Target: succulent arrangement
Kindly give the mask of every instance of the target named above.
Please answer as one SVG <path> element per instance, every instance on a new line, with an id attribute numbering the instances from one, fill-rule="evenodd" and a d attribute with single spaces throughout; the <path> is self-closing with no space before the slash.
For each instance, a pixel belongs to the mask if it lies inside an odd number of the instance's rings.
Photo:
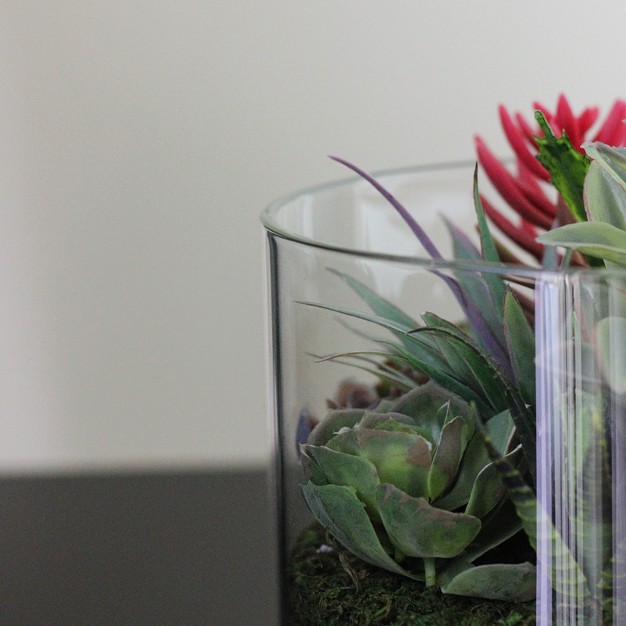
<path id="1" fill-rule="evenodd" d="M 521 602 L 534 598 L 536 572 L 531 548 L 503 562 L 499 548 L 517 534 L 526 534 L 528 547 L 537 548 L 537 527 L 546 532 L 560 565 L 592 602 L 603 602 L 610 594 L 610 566 L 601 580 L 592 580 L 538 505 L 536 495 L 536 419 L 534 297 L 497 273 L 460 272 L 453 275 L 432 270 L 454 294 L 465 317 L 451 321 L 428 312 L 416 319 L 351 276 L 336 273 L 365 303 L 369 310 L 351 310 L 324 303 L 305 303 L 368 322 L 389 331 L 392 338 L 367 353 L 367 362 L 382 382 L 377 393 L 366 389 L 358 406 L 333 406 L 326 417 L 312 428 L 299 428 L 299 445 L 308 480 L 301 488 L 310 511 L 343 548 L 367 563 L 441 589 L 443 593 Z M 562 95 L 554 113 L 537 104 L 534 125 L 500 107 L 502 126 L 516 157 L 516 174 L 496 159 L 482 139 L 476 139 L 478 162 L 508 208 L 508 216 L 479 191 L 478 167 L 474 177 L 474 201 L 481 249 L 451 223 L 447 224 L 457 261 L 528 264 L 557 271 L 570 266 L 603 268 L 608 271 L 626 266 L 626 148 L 626 102 L 618 100 L 588 144 L 590 128 L 597 126 L 598 110 L 590 107 L 577 116 Z M 626 364 L 611 362 L 599 404 L 589 399 L 590 431 L 609 397 L 623 409 L 626 390 Z M 626 331 L 626 307 L 623 300 L 616 309 L 600 314 L 589 344 L 599 360 L 606 359 L 608 330 Z M 442 259 L 438 249 L 403 205 L 369 174 L 341 159 L 336 159 L 370 182 L 401 215 L 432 259 Z M 364 353 L 327 355 L 325 359 L 362 364 Z M 563 321 L 585 325 L 585 319 Z M 488 221 L 501 233 L 495 237 Z"/>

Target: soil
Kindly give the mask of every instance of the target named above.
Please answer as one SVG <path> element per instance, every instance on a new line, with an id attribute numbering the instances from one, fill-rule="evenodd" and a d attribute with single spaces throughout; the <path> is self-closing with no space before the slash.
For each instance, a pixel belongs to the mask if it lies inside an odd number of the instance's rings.
<path id="1" fill-rule="evenodd" d="M 442 594 L 437 588 L 427 588 L 422 584 L 371 566 L 351 556 L 327 547 L 320 551 L 319 546 L 327 544 L 325 530 L 316 524 L 302 533 L 292 553 L 288 571 L 288 595 L 289 615 L 287 623 L 291 626 L 387 625 L 404 626 L 530 626 L 536 624 L 535 603 L 517 604 Z"/>

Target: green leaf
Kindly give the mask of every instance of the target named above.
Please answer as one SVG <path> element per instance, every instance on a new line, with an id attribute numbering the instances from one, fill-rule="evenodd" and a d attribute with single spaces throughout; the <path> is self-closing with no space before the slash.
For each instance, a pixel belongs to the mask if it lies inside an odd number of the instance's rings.
<path id="1" fill-rule="evenodd" d="M 318 467 L 325 478 L 324 482 L 317 482 L 314 477 L 312 482 L 320 486 L 324 484 L 335 484 L 354 488 L 359 499 L 363 501 L 370 517 L 378 518 L 378 511 L 376 501 L 376 489 L 380 483 L 375 466 L 365 458 L 343 453 L 324 447 L 305 445 L 302 450 Z"/>
<path id="2" fill-rule="evenodd" d="M 534 332 L 527 319 L 513 292 L 508 289 L 504 302 L 504 331 L 516 384 L 524 401 L 530 405 L 534 405 L 536 401 L 534 356 L 535 352 L 535 341 Z"/>
<path id="3" fill-rule="evenodd" d="M 591 143 L 585 144 L 584 147 L 588 155 L 595 159 L 598 164 L 623 188 L 626 189 L 626 148 L 613 147 L 600 142 Z"/>
<path id="4" fill-rule="evenodd" d="M 522 530 L 522 525 L 513 505 L 509 499 L 505 499 L 489 517 L 482 520 L 483 525 L 480 532 L 476 538 L 472 543 L 459 558 L 468 562 L 472 562 L 492 549 L 509 539 Z"/>
<path id="5" fill-rule="evenodd" d="M 496 448 L 485 427 L 477 422 L 477 428 L 482 435 L 484 444 L 495 466 L 500 472 L 523 528 L 527 535 L 531 545 L 536 551 L 538 543 L 538 535 L 542 541 L 549 541 L 551 545 L 553 576 L 567 583 L 567 588 L 562 589 L 561 593 L 566 597 L 579 598 L 589 598 L 589 589 L 585 575 L 547 513 L 538 502 L 532 489 L 527 485 L 519 471 Z"/>
<path id="6" fill-rule="evenodd" d="M 597 161 L 593 161 L 586 176 L 584 189 L 585 197 L 585 204 L 588 217 L 590 222 L 601 222 L 610 224 L 622 230 L 626 230 L 626 192 Z"/>
<path id="7" fill-rule="evenodd" d="M 443 427 L 450 415 L 454 417 L 459 416 L 463 417 L 466 423 L 473 424 L 474 416 L 468 403 L 445 387 L 437 384 L 433 380 L 429 381 L 393 401 L 388 407 L 388 411 L 409 416 L 415 423 L 429 430 L 433 443 L 440 440 Z"/>
<path id="8" fill-rule="evenodd" d="M 377 501 L 382 522 L 393 545 L 402 553 L 410 557 L 431 558 L 451 558 L 459 554 L 474 538 L 480 530 L 481 522 L 477 518 L 460 513 L 454 513 L 433 507 L 423 498 L 413 498 L 391 484 L 381 484 L 377 490 Z"/>
<path id="9" fill-rule="evenodd" d="M 477 476 L 490 462 L 489 454 L 483 443 L 482 439 L 477 432 L 468 444 L 459 469 L 457 480 L 450 492 L 435 502 L 436 506 L 450 510 L 454 510 L 467 504 L 470 498 Z M 510 442 L 514 429 L 514 424 L 509 411 L 507 410 L 491 418 L 483 427 L 491 438 L 498 450 L 504 454 Z"/>
<path id="10" fill-rule="evenodd" d="M 394 362 L 400 365 L 411 366 L 411 362 L 402 356 L 389 353 L 372 351 L 359 351 L 337 354 L 327 355 L 318 359 L 318 362 L 324 362 L 328 361 L 348 366 L 371 374 L 380 380 L 407 392 L 412 389 L 417 385 L 416 381 L 403 373 L 402 370 L 393 368 L 388 366 L 384 361 Z M 368 357 L 379 356 L 383 358 L 382 362 Z M 360 364 L 362 363 L 370 364 L 370 366 Z"/>
<path id="11" fill-rule="evenodd" d="M 340 409 L 329 412 L 325 419 L 318 423 L 311 432 L 308 438 L 308 444 L 319 446 L 325 445 L 340 429 L 345 427 L 351 428 L 358 423 L 365 413 L 365 409 Z"/>
<path id="12" fill-rule="evenodd" d="M 556 245 L 577 250 L 587 255 L 608 260 L 621 265 L 626 265 L 626 232 L 610 224 L 593 222 L 586 222 L 566 225 L 547 232 L 537 238 L 537 242 L 549 245 Z"/>
<path id="13" fill-rule="evenodd" d="M 445 356 L 455 376 L 473 389 L 488 404 L 497 412 L 503 410 L 507 405 L 505 391 L 500 381 L 499 368 L 483 350 L 474 343 L 470 337 L 453 324 L 432 313 L 424 313 L 422 317 L 427 326 L 418 330 L 423 333 L 432 333 L 435 337 L 441 351 Z"/>
<path id="14" fill-rule="evenodd" d="M 473 389 L 453 375 L 447 363 L 443 369 L 435 367 L 413 355 L 398 346 L 393 346 L 399 353 L 405 356 L 414 369 L 421 372 L 427 376 L 440 387 L 466 402 L 474 402 L 483 409 L 489 410 L 490 406 L 481 395 L 477 394 Z M 440 359 L 444 359 L 443 355 L 440 354 Z"/>
<path id="15" fill-rule="evenodd" d="M 342 279 L 370 308 L 378 317 L 386 320 L 397 325 L 401 328 L 405 329 L 405 332 L 394 332 L 399 339 L 409 351 L 414 347 L 413 343 L 407 338 L 406 331 L 416 327 L 419 323 L 395 305 L 389 301 L 383 298 L 363 283 L 355 279 L 348 275 L 332 269 L 328 270 Z"/>
<path id="16" fill-rule="evenodd" d="M 456 478 L 461 459 L 473 430 L 460 415 L 447 422 L 444 426 L 433 457 L 428 479 L 428 491 L 430 501 L 434 500 L 444 493 Z"/>
<path id="17" fill-rule="evenodd" d="M 492 564 L 477 566 L 469 566 L 442 586 L 443 593 L 457 595 L 483 598 L 504 601 L 525 602 L 534 599 L 536 594 L 536 567 L 527 562 L 519 564 Z"/>
<path id="18" fill-rule="evenodd" d="M 502 328 L 502 306 L 505 287 L 504 282 L 496 273 L 468 271 L 455 271 L 455 278 L 466 296 L 483 315 L 485 321 L 498 341 L 504 344 Z M 446 224 L 453 242 L 453 249 L 454 257 L 457 261 L 465 259 L 480 261 L 487 260 L 492 261 L 491 255 L 496 254 L 496 262 L 500 262 L 497 258 L 497 251 L 485 256 L 480 253 L 460 230 L 453 224 L 446 220 Z M 485 225 L 485 234 L 481 233 L 481 239 L 487 239 L 483 243 L 483 249 L 490 248 L 490 243 L 495 251 L 495 245 L 482 214 Z M 479 210 L 482 212 L 482 205 Z"/>
<path id="19" fill-rule="evenodd" d="M 416 338 L 408 333 L 416 327 L 406 325 L 386 318 L 342 307 L 325 305 L 311 302 L 299 302 L 302 304 L 341 314 L 378 325 L 390 331 L 403 342 L 405 350 L 402 355 L 410 354 L 416 359 L 423 362 L 432 368 L 438 368 L 444 372 L 448 370 L 446 361 L 434 346 L 434 342 L 428 338 Z"/>
<path id="20" fill-rule="evenodd" d="M 476 164 L 474 172 L 473 187 L 473 193 L 475 212 L 476 212 L 483 257 L 485 261 L 493 263 L 499 263 L 500 259 L 495 242 L 491 234 L 481 201 L 478 184 L 478 164 Z M 501 301 L 505 293 L 498 290 L 497 291 Z"/>
<path id="21" fill-rule="evenodd" d="M 428 440 L 414 433 L 388 431 L 361 427 L 339 432 L 326 445 L 331 449 L 349 454 L 361 456 L 369 460 L 376 468 L 380 481 L 393 483 L 409 494 L 419 496 L 427 494 L 427 482 L 431 459 L 432 445 Z"/>
<path id="22" fill-rule="evenodd" d="M 335 485 L 317 486 L 309 483 L 300 487 L 309 508 L 318 521 L 350 552 L 367 563 L 384 569 L 388 571 L 415 579 L 419 578 L 398 565 L 385 551 L 369 518 L 362 503 L 355 494 L 354 490 L 348 487 Z"/>
<path id="23" fill-rule="evenodd" d="M 536 111 L 535 116 L 545 137 L 537 137 L 536 140 L 539 151 L 537 157 L 551 175 L 551 180 L 575 219 L 579 221 L 585 221 L 586 217 L 583 199 L 583 189 L 585 176 L 589 165 L 589 158 L 576 150 L 567 137 L 565 132 L 557 139 L 543 113 Z"/>
<path id="24" fill-rule="evenodd" d="M 623 396 L 626 392 L 626 346 L 624 340 L 626 336 L 626 319 L 622 317 L 615 317 L 611 316 L 603 319 L 598 322 L 595 329 L 597 346 L 596 353 L 602 375 L 613 392 Z"/>
<path id="25" fill-rule="evenodd" d="M 500 473 L 492 461 L 482 469 L 476 478 L 470 496 L 468 503 L 465 509 L 465 513 L 483 519 L 502 499 L 505 495 L 507 490 L 502 480 Z M 508 454 L 504 458 L 514 465 L 519 462 L 522 455 L 522 450 L 520 445 L 515 450 Z"/>
<path id="26" fill-rule="evenodd" d="M 392 303 L 380 296 L 364 284 L 348 275 L 333 269 L 329 269 L 330 272 L 336 275 L 346 282 L 351 289 L 356 292 L 375 314 L 386 319 L 394 321 L 404 326 L 411 327 L 415 327 L 417 322 Z"/>

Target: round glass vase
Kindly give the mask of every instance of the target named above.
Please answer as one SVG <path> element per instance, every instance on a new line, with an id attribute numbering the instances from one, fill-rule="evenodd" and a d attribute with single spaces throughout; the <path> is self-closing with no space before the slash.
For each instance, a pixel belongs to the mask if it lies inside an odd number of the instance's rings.
<path id="1" fill-rule="evenodd" d="M 372 184 L 357 178 L 297 193 L 268 207 L 261 218 L 267 231 L 273 384 L 274 461 L 273 486 L 277 504 L 283 624 L 333 624 L 349 615 L 354 623 L 411 623 L 420 612 L 441 615 L 442 623 L 486 624 L 517 615 L 519 624 L 535 623 L 535 595 L 541 625 L 621 623 L 582 621 L 590 596 L 584 590 L 601 579 L 611 587 L 601 595 L 615 600 L 620 559 L 619 529 L 624 525 L 622 483 L 614 477 L 622 455 L 605 450 L 620 443 L 621 426 L 593 444 L 574 427 L 575 441 L 554 425 L 577 416 L 582 361 L 571 356 L 572 334 L 580 306 L 572 298 L 572 276 L 597 282 L 600 271 L 546 271 L 518 265 L 494 264 L 477 259 L 470 242 L 480 249 L 473 197 L 473 163 L 384 172 L 376 178 L 411 214 L 437 250 L 434 260 L 400 215 Z M 584 408 L 587 426 L 596 419 L 622 423 L 621 392 L 606 392 L 606 375 L 621 376 L 623 334 L 608 343 L 612 351 L 604 364 L 585 327 L 578 334 L 580 350 L 595 363 L 597 376 L 584 377 L 585 393 L 600 399 Z M 579 525 L 576 532 L 563 532 L 564 514 L 572 516 L 580 487 L 594 495 L 587 513 L 600 523 Z M 612 293 L 595 319 L 626 319 L 615 307 L 624 291 L 576 291 L 585 301 Z M 578 564 L 591 531 L 599 553 Z M 603 324 L 603 338 L 623 330 L 621 320 Z M 622 614 L 614 602 L 604 604 L 600 616 Z M 613 581 L 605 574 L 612 562 Z"/>

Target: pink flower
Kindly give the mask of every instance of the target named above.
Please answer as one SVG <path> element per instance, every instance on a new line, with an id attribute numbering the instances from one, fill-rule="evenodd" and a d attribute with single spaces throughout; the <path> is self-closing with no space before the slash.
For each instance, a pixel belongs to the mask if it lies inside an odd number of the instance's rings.
<path id="1" fill-rule="evenodd" d="M 516 158 L 517 173 L 513 174 L 493 155 L 482 138 L 476 137 L 476 147 L 478 159 L 487 176 L 503 200 L 518 216 L 515 223 L 494 206 L 491 201 L 481 195 L 485 212 L 500 231 L 539 261 L 543 255 L 543 246 L 534 241 L 539 234 L 571 219 L 560 198 L 548 195 L 550 174 L 536 158 L 537 148 L 535 137 L 543 135 L 535 122 L 529 124 L 519 112 L 512 116 L 502 104 L 498 109 L 502 127 Z M 599 117 L 599 109 L 595 107 L 586 108 L 576 117 L 565 96 L 560 94 L 554 114 L 540 103 L 534 103 L 534 108 L 542 111 L 556 136 L 565 132 L 573 146 L 582 153 L 582 144 L 588 140 L 601 141 L 613 146 L 626 146 L 626 101 L 620 99 L 615 102 L 604 120 L 592 135 L 591 132 Z"/>

